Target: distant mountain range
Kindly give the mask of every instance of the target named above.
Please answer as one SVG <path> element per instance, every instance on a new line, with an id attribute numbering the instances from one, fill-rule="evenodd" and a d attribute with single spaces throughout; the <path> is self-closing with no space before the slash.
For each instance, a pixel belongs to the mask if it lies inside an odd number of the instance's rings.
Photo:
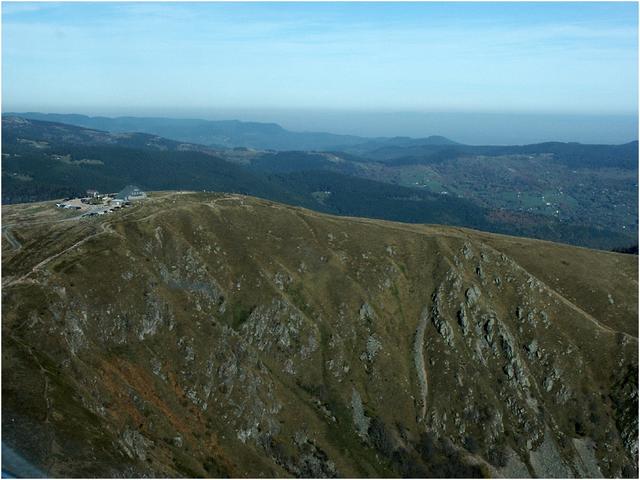
<path id="1" fill-rule="evenodd" d="M 147 134 L 135 133 L 111 133 L 58 123 L 40 121 L 5 115 L 2 120 L 3 160 L 3 203 L 22 203 L 80 194 L 92 187 L 101 191 L 117 191 L 125 184 L 136 184 L 148 190 L 172 190 L 181 189 L 231 192 L 249 194 L 327 212 L 345 215 L 378 217 L 421 223 L 454 223 L 479 228 L 490 227 L 484 211 L 465 200 L 445 197 L 430 192 L 349 176 L 340 171 L 330 171 L 315 161 L 315 155 L 292 151 L 293 157 L 308 161 L 308 170 L 287 168 L 286 162 L 281 169 L 266 170 L 265 166 L 243 165 L 243 157 L 281 161 L 280 156 L 286 161 L 288 152 L 275 153 L 238 150 L 216 151 L 199 145 L 182 143 Z M 330 192 L 327 198 L 322 198 L 325 192 Z"/>
<path id="2" fill-rule="evenodd" d="M 60 198 L 83 193 L 88 189 L 116 192 L 126 184 L 136 184 L 147 190 L 183 190 L 231 192 L 252 195 L 328 213 L 419 223 L 433 223 L 463 226 L 489 231 L 527 236 L 598 248 L 626 248 L 637 243 L 637 142 L 619 146 L 606 146 L 556 143 L 509 147 L 474 147 L 462 145 L 412 145 L 408 139 L 397 139 L 398 144 L 371 141 L 349 149 L 366 151 L 361 154 L 338 151 L 273 151 L 240 147 L 223 149 L 173 140 L 149 133 L 109 132 L 72 125 L 5 115 L 2 119 L 2 204 L 19 203 Z"/>
<path id="3" fill-rule="evenodd" d="M 83 115 L 28 112 L 26 113 L 8 113 L 4 115 L 15 116 L 36 120 L 62 123 L 117 133 L 136 132 L 157 135 L 182 142 L 195 143 L 218 148 L 244 147 L 262 149 L 285 150 L 342 150 L 346 148 L 359 146 L 359 150 L 369 150 L 389 146 L 406 147 L 420 145 L 456 145 L 456 142 L 440 136 L 415 139 L 407 137 L 374 138 L 318 132 L 295 132 L 287 130 L 275 123 L 244 122 L 235 120 L 215 121 L 196 119 L 181 119 L 146 117 L 92 117 Z"/>

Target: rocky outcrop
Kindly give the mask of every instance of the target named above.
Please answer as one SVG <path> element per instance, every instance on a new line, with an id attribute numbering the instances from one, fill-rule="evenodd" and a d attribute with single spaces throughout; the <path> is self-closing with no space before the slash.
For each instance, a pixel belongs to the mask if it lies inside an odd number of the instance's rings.
<path id="1" fill-rule="evenodd" d="M 353 414 L 353 422 L 357 433 L 362 439 L 366 439 L 368 432 L 369 428 L 370 420 L 365 414 L 363 405 L 362 400 L 358 391 L 353 387 L 351 401 L 351 406 Z"/>
<path id="2" fill-rule="evenodd" d="M 466 296 L 466 302 L 468 307 L 470 307 L 474 306 L 477 302 L 481 295 L 480 289 L 476 286 L 474 285 L 466 290 L 465 294 Z"/>
<path id="3" fill-rule="evenodd" d="M 3 271 L 13 283 L 3 285 L 3 441 L 10 441 L 52 476 L 255 477 L 425 477 L 637 475 L 637 291 L 623 288 L 635 270 L 612 253 L 587 252 L 528 240 L 432 226 L 390 224 L 373 220 L 341 219 L 239 196 L 185 194 L 153 198 L 107 228 L 97 219 L 15 228 L 23 247 L 3 257 Z M 604 274 L 606 287 L 593 275 L 571 291 L 563 261 Z M 550 254 L 559 266 L 551 274 L 531 273 Z M 606 299 L 615 284 L 615 304 Z"/>

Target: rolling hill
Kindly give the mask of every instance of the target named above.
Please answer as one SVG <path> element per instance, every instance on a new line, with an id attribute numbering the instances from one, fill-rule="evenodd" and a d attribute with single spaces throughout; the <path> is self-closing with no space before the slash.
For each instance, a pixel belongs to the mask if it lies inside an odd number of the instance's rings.
<path id="1" fill-rule="evenodd" d="M 441 223 L 545 239 L 604 249 L 625 248 L 637 244 L 637 200 L 637 189 L 633 189 L 634 171 L 616 168 L 580 170 L 582 177 L 543 154 L 534 157 L 510 156 L 451 159 L 436 165 L 391 164 L 340 152 L 268 151 L 241 148 L 218 150 L 201 145 L 179 142 L 144 133 L 114 133 L 70 125 L 5 115 L 3 121 L 2 203 L 6 204 L 53 199 L 82 194 L 88 189 L 113 192 L 130 183 L 150 190 L 198 190 L 242 193 L 314 209 L 323 212 L 417 223 Z M 515 189 L 524 191 L 523 199 L 515 196 Z M 559 207 L 563 216 L 554 213 Z"/>

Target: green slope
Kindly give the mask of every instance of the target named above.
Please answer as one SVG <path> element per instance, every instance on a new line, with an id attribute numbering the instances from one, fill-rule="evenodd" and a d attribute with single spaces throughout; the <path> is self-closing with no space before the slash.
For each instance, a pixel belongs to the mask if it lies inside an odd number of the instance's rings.
<path id="1" fill-rule="evenodd" d="M 164 193 L 110 217 L 75 220 L 48 204 L 3 206 L 2 314 L 3 370 L 3 440 L 51 476 L 234 476 L 301 477 L 488 476 L 637 477 L 637 276 L 637 257 L 446 227 L 426 226 L 330 216 L 240 195 Z"/>

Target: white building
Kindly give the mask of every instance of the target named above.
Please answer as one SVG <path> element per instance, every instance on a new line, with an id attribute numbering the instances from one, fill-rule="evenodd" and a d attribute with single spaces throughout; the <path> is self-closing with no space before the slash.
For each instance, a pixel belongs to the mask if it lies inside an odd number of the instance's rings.
<path id="1" fill-rule="evenodd" d="M 120 200 L 124 202 L 131 201 L 139 200 L 143 199 L 147 197 L 146 193 L 138 187 L 133 185 L 127 186 L 121 191 L 117 194 L 115 200 Z"/>

